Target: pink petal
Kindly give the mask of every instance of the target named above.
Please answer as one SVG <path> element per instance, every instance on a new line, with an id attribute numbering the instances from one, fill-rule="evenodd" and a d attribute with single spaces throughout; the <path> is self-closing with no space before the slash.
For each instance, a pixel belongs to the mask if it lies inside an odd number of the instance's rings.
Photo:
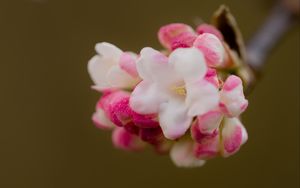
<path id="1" fill-rule="evenodd" d="M 204 138 L 213 138 L 218 136 L 219 134 L 219 130 L 218 128 L 213 130 L 214 131 L 208 132 L 201 132 L 201 131 L 196 121 L 192 126 L 191 129 L 191 136 L 196 142 L 201 143 Z"/>
<path id="2" fill-rule="evenodd" d="M 219 106 L 223 113 L 230 117 L 236 117 L 240 115 L 241 113 L 245 111 L 248 105 L 248 100 L 246 100 L 243 91 L 243 87 L 242 82 L 240 78 L 234 75 L 230 75 L 226 80 L 220 93 L 220 102 Z"/>
<path id="3" fill-rule="evenodd" d="M 221 40 L 223 40 L 223 36 L 221 32 L 216 28 L 212 25 L 206 24 L 202 24 L 198 26 L 196 30 L 196 32 L 200 35 L 206 33 L 214 34 L 217 37 Z"/>
<path id="4" fill-rule="evenodd" d="M 123 128 L 121 127 L 116 127 L 113 132 L 112 135 L 112 141 L 115 147 L 121 149 L 126 150 L 135 151 L 143 149 L 145 145 L 137 136 L 130 133 Z"/>
<path id="5" fill-rule="evenodd" d="M 209 159 L 215 157 L 219 155 L 220 147 L 219 125 L 222 118 L 222 114 L 219 114 L 221 113 L 214 111 L 212 111 L 200 117 L 198 117 L 196 122 L 192 125 L 191 132 L 192 137 L 197 143 L 195 144 L 194 153 L 197 158 L 202 159 Z"/>
<path id="6" fill-rule="evenodd" d="M 229 91 L 228 92 L 233 90 L 240 86 L 241 84 L 242 86 L 242 81 L 238 76 L 232 75 L 228 77 L 225 82 L 223 86 L 223 90 L 225 91 Z"/>
<path id="7" fill-rule="evenodd" d="M 213 137 L 211 136 L 206 136 L 201 139 L 201 141 L 196 144 L 194 150 L 195 156 L 200 159 L 204 159 L 204 160 L 213 158 L 219 155 L 220 147 L 220 143 L 219 136 L 217 133 L 217 135 Z"/>
<path id="8" fill-rule="evenodd" d="M 138 77 L 137 69 L 136 67 L 137 55 L 129 52 L 126 52 L 122 54 L 120 58 L 119 65 L 121 69 L 125 71 L 134 78 Z"/>
<path id="9" fill-rule="evenodd" d="M 194 42 L 194 46 L 200 50 L 204 55 L 208 66 L 213 67 L 221 67 L 224 65 L 226 57 L 225 58 L 226 55 L 225 50 L 222 43 L 215 35 L 209 33 L 205 33 L 203 34 L 198 36 L 196 40 Z"/>
<path id="10" fill-rule="evenodd" d="M 245 143 L 247 140 L 248 136 L 246 131 L 239 119 L 235 118 L 225 118 L 225 119 L 222 131 L 222 142 L 223 148 L 222 155 L 225 157 L 227 157 L 235 153 L 240 149 L 241 145 Z"/>
<path id="11" fill-rule="evenodd" d="M 162 27 L 160 29 L 158 33 L 158 37 L 160 42 L 165 48 L 170 49 L 172 48 L 172 45 L 174 41 L 180 34 L 185 33 L 194 33 L 193 29 L 189 26 L 181 23 L 172 23 L 174 24 L 169 24 Z"/>
<path id="12" fill-rule="evenodd" d="M 220 111 L 216 110 L 212 110 L 200 116 L 198 116 L 196 121 L 195 126 L 197 126 L 200 132 L 204 134 L 211 134 L 217 129 L 218 129 L 223 118 L 223 114 Z"/>
<path id="13" fill-rule="evenodd" d="M 157 115 L 151 114 L 146 114 L 146 115 L 135 113 L 137 112 L 132 111 L 132 117 L 133 121 L 137 127 L 144 128 L 154 128 L 159 127 L 159 124 L 157 119 Z"/>
<path id="14" fill-rule="evenodd" d="M 209 82 L 214 85 L 215 85 L 216 88 L 219 88 L 220 86 L 220 82 L 218 78 L 217 71 L 217 70 L 212 68 L 208 68 L 207 72 L 205 76 L 205 80 Z"/>
<path id="15" fill-rule="evenodd" d="M 174 50 L 178 48 L 188 48 L 193 46 L 193 43 L 197 37 L 197 35 L 195 33 L 191 32 L 185 32 L 180 34 L 176 37 L 174 37 L 171 47 L 172 50 Z"/>

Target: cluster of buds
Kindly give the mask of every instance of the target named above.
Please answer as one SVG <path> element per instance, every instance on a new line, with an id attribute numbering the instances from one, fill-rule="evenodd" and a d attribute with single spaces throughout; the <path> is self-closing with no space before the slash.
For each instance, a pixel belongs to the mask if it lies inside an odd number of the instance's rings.
<path id="1" fill-rule="evenodd" d="M 88 71 L 94 83 L 92 88 L 102 93 L 101 97 L 96 106 L 96 110 L 92 117 L 93 122 L 99 129 L 112 130 L 112 141 L 115 147 L 125 150 L 134 151 L 139 151 L 150 145 L 158 154 L 169 154 L 173 162 L 179 167 L 193 167 L 202 166 L 206 160 L 219 156 L 227 157 L 237 152 L 241 146 L 248 140 L 247 132 L 240 120 L 240 115 L 248 107 L 248 102 L 245 98 L 243 90 L 243 81 L 236 72 L 242 68 L 236 61 L 236 52 L 225 40 L 226 36 L 217 27 L 204 23 L 198 26 L 196 30 L 189 26 L 181 23 L 174 23 L 159 28 L 158 39 L 165 49 L 161 51 L 148 47 L 143 48 L 138 55 L 132 52 L 125 52 L 113 45 L 105 42 L 96 44 L 96 55 L 88 62 Z"/>

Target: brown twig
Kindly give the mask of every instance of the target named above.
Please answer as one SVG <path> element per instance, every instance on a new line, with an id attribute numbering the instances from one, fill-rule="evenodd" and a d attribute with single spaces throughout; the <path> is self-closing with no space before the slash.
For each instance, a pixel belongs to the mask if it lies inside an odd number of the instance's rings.
<path id="1" fill-rule="evenodd" d="M 296 19 L 294 14 L 288 7 L 284 5 L 282 1 L 278 1 L 271 11 L 270 14 L 262 25 L 252 38 L 249 41 L 246 46 L 247 56 L 247 62 L 252 69 L 257 73 L 259 73 L 263 67 L 266 61 L 266 59 L 272 50 L 277 44 L 282 37 L 284 36 L 294 23 Z"/>

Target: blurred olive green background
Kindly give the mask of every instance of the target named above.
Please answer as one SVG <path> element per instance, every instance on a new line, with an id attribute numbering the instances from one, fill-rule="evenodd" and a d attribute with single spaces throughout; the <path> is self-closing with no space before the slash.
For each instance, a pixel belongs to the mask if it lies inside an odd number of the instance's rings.
<path id="1" fill-rule="evenodd" d="M 249 98 L 250 105 L 243 118 L 249 134 L 249 141 L 238 154 L 227 159 L 220 158 L 209 161 L 203 168 L 193 169 L 180 169 L 175 167 L 167 156 L 161 157 L 150 151 L 139 153 L 128 153 L 114 149 L 110 140 L 110 133 L 96 129 L 90 119 L 99 94 L 89 89 L 92 83 L 86 70 L 87 62 L 94 54 L 94 43 L 104 41 L 110 42 L 125 50 L 139 51 L 144 46 L 160 47 L 155 34 L 161 25 L 173 22 L 182 22 L 193 25 L 196 18 L 201 18 L 208 21 L 212 13 L 222 3 L 229 5 L 237 20 L 246 40 L 247 40 L 262 22 L 275 1 L 269 0 L 249 0 L 245 1 L 235 0 L 195 0 L 181 1 L 169 0 L 165 1 L 157 0 L 137 1 L 93 0 L 0 0 L 0 11 L 1 114 L 0 147 L 0 188 L 75 188 L 96 187 L 105 188 L 124 187 L 137 188 L 169 187 L 250 188 L 256 187 L 273 188 L 295 188 L 299 185 L 299 25 L 295 26 L 281 42 L 268 59 L 263 78 Z"/>

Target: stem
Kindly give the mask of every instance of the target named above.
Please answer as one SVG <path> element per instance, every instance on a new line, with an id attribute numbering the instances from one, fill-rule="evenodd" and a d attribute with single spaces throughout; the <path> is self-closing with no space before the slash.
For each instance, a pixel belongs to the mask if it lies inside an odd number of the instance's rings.
<path id="1" fill-rule="evenodd" d="M 287 7 L 283 5 L 281 1 L 278 1 L 271 11 L 269 15 L 262 26 L 250 40 L 247 44 L 246 48 L 247 52 L 247 62 L 256 72 L 260 72 L 264 64 L 266 59 L 270 52 L 284 35 L 291 27 L 294 21 L 294 15 Z"/>

